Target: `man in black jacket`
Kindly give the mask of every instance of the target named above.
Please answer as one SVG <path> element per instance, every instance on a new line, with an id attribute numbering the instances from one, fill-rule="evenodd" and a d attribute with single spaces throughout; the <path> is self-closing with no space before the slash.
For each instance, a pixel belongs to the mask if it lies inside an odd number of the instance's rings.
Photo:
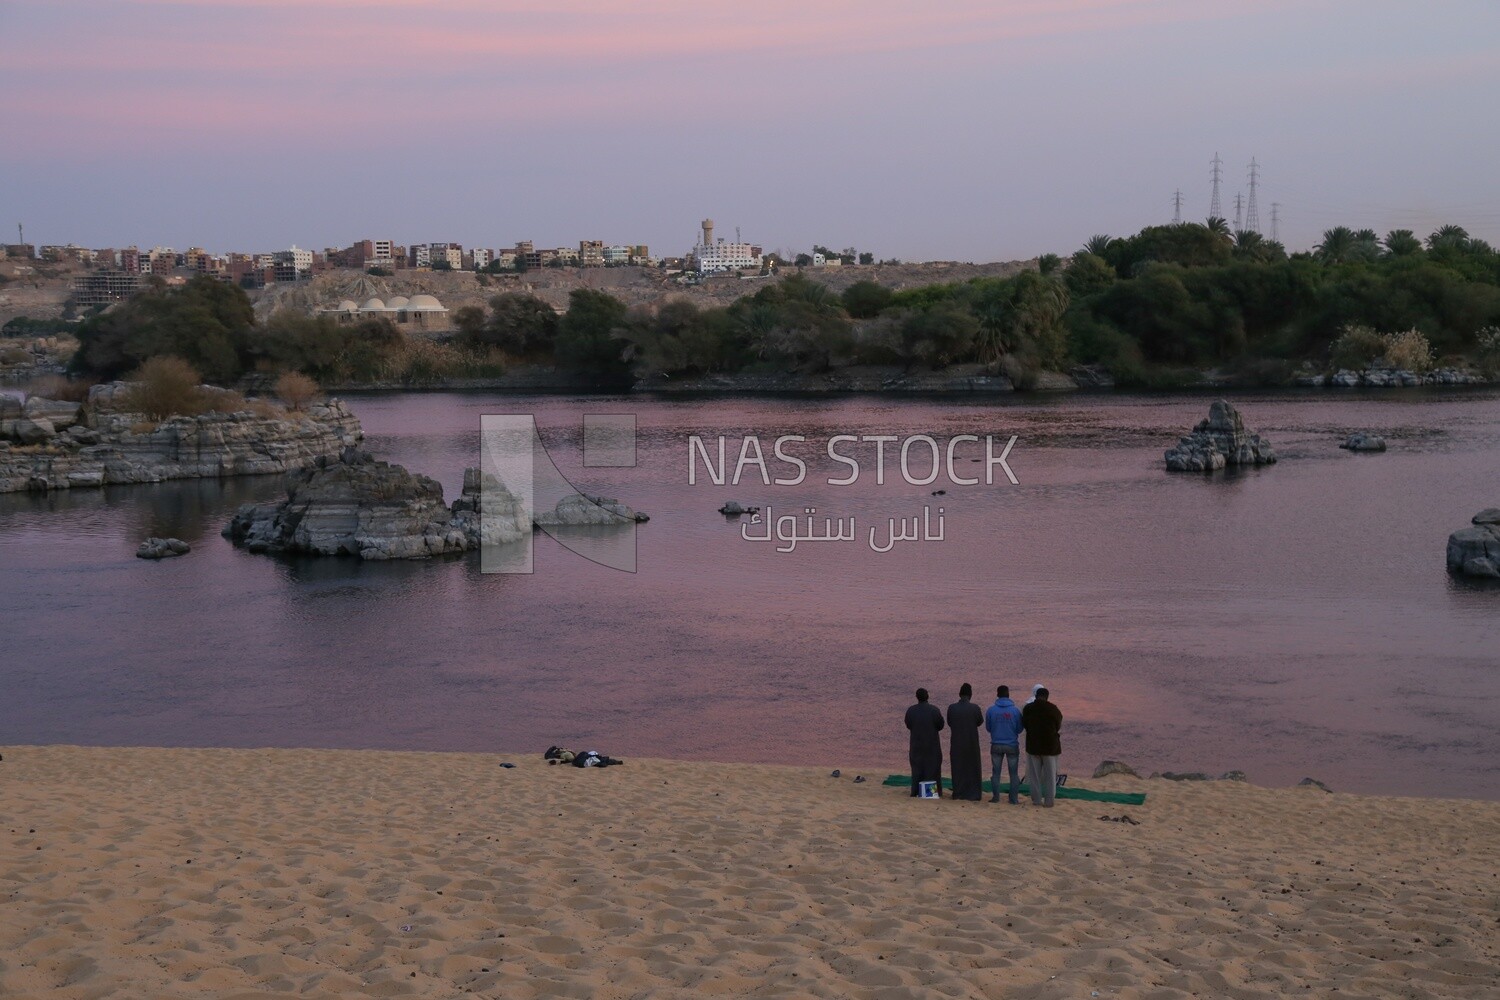
<path id="1" fill-rule="evenodd" d="M 925 687 L 916 690 L 917 703 L 909 707 L 905 716 L 905 724 L 910 733 L 909 753 L 912 776 L 911 796 L 919 796 L 921 782 L 932 781 L 937 783 L 937 794 L 941 797 L 942 750 L 939 734 L 944 727 L 943 716 L 939 709 L 928 702 L 929 695 Z"/>
<path id="2" fill-rule="evenodd" d="M 1061 711 L 1050 702 L 1050 692 L 1044 687 L 1036 689 L 1035 699 L 1022 709 L 1022 722 L 1026 736 L 1027 780 L 1033 805 L 1051 807 L 1054 803 L 1058 758 L 1060 754 L 1060 730 L 1062 719 Z"/>

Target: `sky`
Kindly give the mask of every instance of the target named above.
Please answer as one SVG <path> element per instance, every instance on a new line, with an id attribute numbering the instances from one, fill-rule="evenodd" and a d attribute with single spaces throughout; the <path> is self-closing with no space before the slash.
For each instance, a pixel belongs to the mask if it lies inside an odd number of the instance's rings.
<path id="1" fill-rule="evenodd" d="M 1181 190 L 1185 219 L 1209 214 L 1211 158 L 1223 157 L 1225 216 L 1247 187 L 1251 157 L 1259 162 L 1258 217 L 1268 236 L 1276 203 L 1280 238 L 1292 250 L 1309 248 L 1330 225 L 1427 231 L 1452 221 L 1500 246 L 1500 2 L 1484 0 L 1035 0 L 668 2 L 657 0 L 0 0 L 0 239 L 10 242 L 20 221 L 30 242 L 255 251 L 342 246 L 363 238 L 498 247 L 515 244 L 647 243 L 657 255 L 686 252 L 706 216 L 721 234 L 796 253 L 818 243 L 909 260 L 1007 260 L 1074 251 L 1094 233 L 1120 235 L 1172 220 L 1174 191 Z"/>

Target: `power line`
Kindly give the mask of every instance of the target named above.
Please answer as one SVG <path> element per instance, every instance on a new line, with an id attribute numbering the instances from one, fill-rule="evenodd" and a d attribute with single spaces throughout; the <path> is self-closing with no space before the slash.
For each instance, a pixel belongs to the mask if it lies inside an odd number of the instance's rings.
<path id="1" fill-rule="evenodd" d="M 1279 242 L 1279 216 L 1280 202 L 1273 202 L 1271 208 L 1271 233 L 1270 237 L 1273 242 Z"/>
<path id="2" fill-rule="evenodd" d="M 1173 204 L 1174 202 L 1174 211 L 1173 224 L 1181 224 L 1182 220 L 1181 212 L 1182 206 L 1182 193 L 1179 189 L 1174 192 Z"/>
<path id="3" fill-rule="evenodd" d="M 1248 231 L 1259 233 L 1259 225 L 1257 204 L 1258 164 L 1253 156 L 1249 168 L 1249 191 L 1245 227 Z"/>
<path id="4" fill-rule="evenodd" d="M 1220 185 L 1222 169 L 1222 162 L 1217 151 L 1211 163 L 1212 171 L 1212 193 L 1210 210 L 1209 214 L 1211 218 L 1222 218 L 1222 212 L 1220 193 Z"/>
<path id="5" fill-rule="evenodd" d="M 1242 231 L 1243 207 L 1243 194 L 1237 193 L 1235 197 L 1235 210 L 1233 231 L 1236 232 Z"/>

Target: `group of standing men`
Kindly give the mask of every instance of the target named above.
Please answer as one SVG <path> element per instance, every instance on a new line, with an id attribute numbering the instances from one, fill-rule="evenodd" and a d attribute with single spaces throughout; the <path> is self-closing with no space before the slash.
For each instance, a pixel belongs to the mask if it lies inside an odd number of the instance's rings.
<path id="1" fill-rule="evenodd" d="M 1025 734 L 1027 759 L 1026 777 L 1033 805 L 1052 807 L 1055 795 L 1062 715 L 1050 701 L 1050 691 L 1040 684 L 1033 689 L 1033 699 L 1020 708 L 1010 699 L 1008 686 L 998 686 L 996 702 L 983 712 L 971 701 L 972 685 L 963 683 L 958 701 L 947 707 L 946 724 L 950 734 L 950 761 L 954 800 L 982 801 L 982 778 L 979 730 L 982 725 L 989 735 L 992 767 L 992 803 L 998 802 L 1002 769 L 1008 770 L 1008 801 L 1018 805 L 1019 736 Z M 943 756 L 940 733 L 945 727 L 945 715 L 929 702 L 926 688 L 916 690 L 917 702 L 906 711 L 905 724 L 910 733 L 910 760 L 912 775 L 912 796 L 919 796 L 922 782 L 933 782 L 940 798 Z"/>

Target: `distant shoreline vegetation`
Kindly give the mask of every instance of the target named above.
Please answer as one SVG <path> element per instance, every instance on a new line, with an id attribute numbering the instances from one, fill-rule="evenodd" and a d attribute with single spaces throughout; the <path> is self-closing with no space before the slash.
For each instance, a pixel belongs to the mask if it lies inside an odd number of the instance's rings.
<path id="1" fill-rule="evenodd" d="M 578 288 L 562 315 L 536 296 L 512 292 L 454 311 L 452 335 L 441 341 L 407 335 L 383 318 L 343 324 L 330 317 L 280 312 L 259 323 L 243 290 L 203 276 L 175 289 L 155 287 L 79 325 L 72 370 L 97 378 L 116 378 L 155 356 L 180 356 L 214 382 L 229 383 L 256 373 L 300 372 L 324 384 L 422 385 L 499 376 L 519 365 L 542 364 L 595 385 L 622 388 L 653 378 L 727 375 L 812 375 L 860 366 L 896 366 L 916 373 L 965 364 L 1031 389 L 1044 373 L 1091 365 L 1125 387 L 1164 387 L 1211 368 L 1244 385 L 1284 385 L 1297 374 L 1383 366 L 1421 373 L 1438 366 L 1500 371 L 1500 253 L 1457 226 L 1444 226 L 1422 241 L 1409 231 L 1330 229 L 1312 252 L 1294 254 L 1253 232 L 1231 233 L 1223 220 L 1154 226 L 1127 237 L 1096 236 L 1068 259 L 1046 254 L 1035 271 L 896 291 L 866 279 L 837 295 L 799 270 L 724 307 L 702 308 L 685 298 L 633 309 L 604 292 Z"/>

